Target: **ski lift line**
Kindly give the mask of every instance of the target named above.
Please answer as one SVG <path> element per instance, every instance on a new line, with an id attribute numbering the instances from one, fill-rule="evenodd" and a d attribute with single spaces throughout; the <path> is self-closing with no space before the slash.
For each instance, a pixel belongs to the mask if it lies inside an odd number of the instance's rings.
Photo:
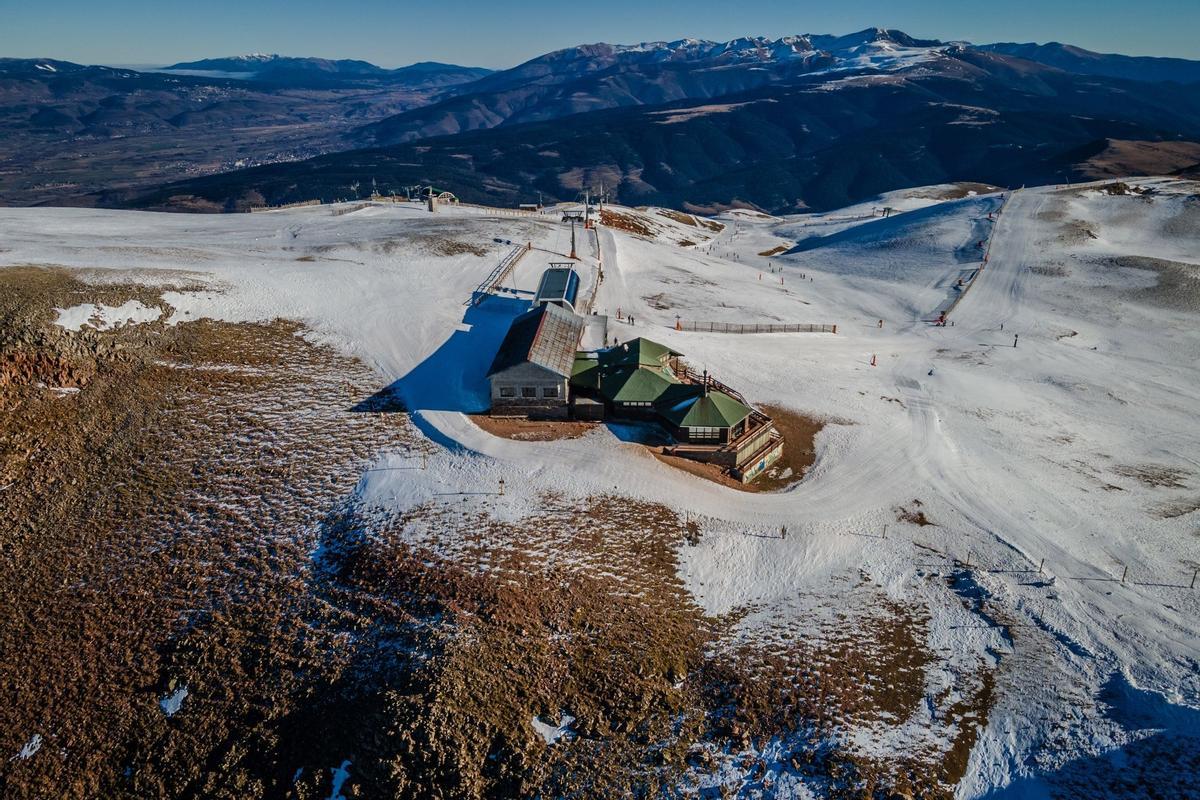
<path id="1" fill-rule="evenodd" d="M 995 213 L 992 228 L 989 233 L 982 263 L 958 295 L 942 313 L 940 319 L 945 321 L 985 270 L 990 257 L 990 251 L 994 237 L 995 231 L 1004 210 L 1012 198 L 1019 189 L 1007 192 L 1001 206 Z"/>
<path id="2" fill-rule="evenodd" d="M 479 285 L 472 294 L 473 304 L 478 305 L 487 296 L 493 293 L 502 283 L 507 276 L 513 271 L 520 260 L 529 250 L 528 245 L 517 245 L 509 252 Z"/>

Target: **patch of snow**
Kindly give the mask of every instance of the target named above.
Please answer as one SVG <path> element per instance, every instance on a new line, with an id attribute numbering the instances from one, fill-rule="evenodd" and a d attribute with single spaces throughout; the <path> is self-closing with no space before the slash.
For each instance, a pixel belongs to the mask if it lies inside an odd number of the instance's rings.
<path id="1" fill-rule="evenodd" d="M 160 707 L 169 718 L 179 711 L 185 698 L 189 695 L 189 689 L 185 686 L 181 686 L 159 701 Z"/>
<path id="2" fill-rule="evenodd" d="M 109 306 L 102 304 L 85 303 L 67 308 L 55 308 L 58 315 L 55 324 L 68 330 L 78 332 L 85 325 L 101 330 L 108 330 L 126 325 L 157 321 L 163 313 L 158 307 L 147 306 L 136 300 L 130 300 L 119 306 Z"/>
<path id="3" fill-rule="evenodd" d="M 22 760 L 27 760 L 37 753 L 41 749 L 43 742 L 43 737 L 39 734 L 34 734 L 26 744 L 21 748 L 16 757 Z"/>
<path id="4" fill-rule="evenodd" d="M 570 727 L 576 718 L 563 712 L 557 725 L 544 723 L 537 715 L 531 719 L 531 724 L 535 731 L 540 735 L 547 745 L 552 745 L 565 737 L 568 741 L 575 737 Z"/>

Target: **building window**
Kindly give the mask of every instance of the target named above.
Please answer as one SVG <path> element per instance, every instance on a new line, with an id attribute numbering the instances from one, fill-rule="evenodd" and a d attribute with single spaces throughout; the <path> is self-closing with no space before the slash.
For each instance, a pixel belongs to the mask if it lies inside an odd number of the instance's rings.
<path id="1" fill-rule="evenodd" d="M 692 439 L 705 439 L 720 440 L 722 428 L 716 427 L 691 427 L 689 430 L 689 437 Z"/>
<path id="2" fill-rule="evenodd" d="M 522 398 L 536 398 L 537 394 L 536 387 L 522 387 Z"/>
<path id="3" fill-rule="evenodd" d="M 555 387 L 544 387 L 542 391 L 542 398 L 559 398 L 559 389 L 556 385 Z"/>
<path id="4" fill-rule="evenodd" d="M 502 386 L 499 393 L 502 398 L 512 398 L 516 396 L 515 387 L 509 386 Z"/>

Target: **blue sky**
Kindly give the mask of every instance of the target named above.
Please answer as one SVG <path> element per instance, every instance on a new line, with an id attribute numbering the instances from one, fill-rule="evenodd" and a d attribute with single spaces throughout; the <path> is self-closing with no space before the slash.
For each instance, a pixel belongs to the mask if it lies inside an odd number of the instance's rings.
<path id="1" fill-rule="evenodd" d="M 57 58 L 87 63 L 146 64 L 254 52 L 364 59 L 390 68 L 425 59 L 497 68 L 510 66 L 547 51 L 587 42 L 632 42 L 686 37 L 725 39 L 743 35 L 778 36 L 793 33 L 846 33 L 874 26 L 898 28 L 919 37 L 975 41 L 1063 41 L 1098 51 L 1200 59 L 1200 0 L 1090 0 L 960 0 L 956 2 L 881 2 L 861 0 L 825 0 L 819 4 L 795 0 L 603 0 L 586 3 L 486 0 L 355 0 L 344 4 L 311 0 L 210 0 L 206 2 L 148 2 L 141 0 L 0 0 L 0 56 Z"/>

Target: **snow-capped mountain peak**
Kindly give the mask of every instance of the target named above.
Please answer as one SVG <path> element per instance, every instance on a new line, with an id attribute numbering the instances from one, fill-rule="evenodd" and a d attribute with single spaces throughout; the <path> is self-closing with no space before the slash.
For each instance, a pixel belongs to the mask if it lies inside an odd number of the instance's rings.
<path id="1" fill-rule="evenodd" d="M 881 28 L 870 28 L 842 36 L 822 34 L 795 34 L 774 39 L 761 36 L 744 36 L 722 42 L 688 37 L 670 41 L 652 41 L 625 45 L 600 43 L 564 49 L 538 58 L 521 66 L 587 60 L 596 64 L 689 63 L 720 65 L 785 63 L 810 61 L 820 56 L 827 58 L 836 67 L 894 69 L 932 57 L 953 45 L 935 40 L 915 39 L 901 31 Z"/>

